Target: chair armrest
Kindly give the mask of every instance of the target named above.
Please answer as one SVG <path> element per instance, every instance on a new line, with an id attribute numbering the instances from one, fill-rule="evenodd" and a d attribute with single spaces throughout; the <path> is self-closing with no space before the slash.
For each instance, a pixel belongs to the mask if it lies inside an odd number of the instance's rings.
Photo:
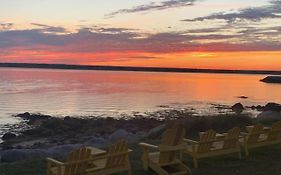
<path id="1" fill-rule="evenodd" d="M 163 145 L 159 145 L 159 150 L 162 151 L 178 151 L 185 150 L 187 146 L 187 144 L 185 143 L 184 143 L 177 145 L 173 146 Z"/>
<path id="2" fill-rule="evenodd" d="M 60 166 L 64 166 L 64 163 L 51 158 L 46 158 L 47 162 L 52 164 L 55 165 Z"/>
<path id="3" fill-rule="evenodd" d="M 243 136 L 249 136 L 249 133 L 241 132 L 239 133 Z"/>
<path id="4" fill-rule="evenodd" d="M 199 144 L 199 142 L 192 140 L 188 139 L 184 139 L 184 143 L 185 141 L 186 143 L 196 145 L 194 144 Z"/>
<path id="5" fill-rule="evenodd" d="M 139 143 L 140 146 L 144 148 L 147 148 L 158 149 L 158 146 L 152 145 L 153 144 L 143 143 Z"/>
<path id="6" fill-rule="evenodd" d="M 134 151 L 130 149 L 129 149 L 126 151 L 116 153 L 103 155 L 95 156 L 85 161 L 94 161 L 98 160 L 107 159 L 111 157 L 126 155 L 128 155 L 132 152 Z"/>

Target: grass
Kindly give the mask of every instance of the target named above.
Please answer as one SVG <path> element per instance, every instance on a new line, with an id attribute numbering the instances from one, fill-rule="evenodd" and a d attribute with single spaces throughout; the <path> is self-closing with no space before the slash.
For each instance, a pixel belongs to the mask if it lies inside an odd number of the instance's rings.
<path id="1" fill-rule="evenodd" d="M 256 175 L 281 175 L 281 149 L 280 145 L 273 146 L 255 149 L 250 151 L 250 156 L 248 157 L 243 156 L 243 157 L 240 161 L 237 155 L 228 155 L 217 157 L 203 159 L 199 161 L 199 168 L 197 169 L 191 168 L 194 175 L 247 175 L 251 174 Z M 0 175 L 46 175 L 46 164 L 45 160 L 41 159 L 39 160 L 34 160 L 24 161 L 13 163 L 8 164 L 6 163 L 0 164 Z M 131 155 L 131 161 L 133 169 L 133 174 L 138 175 L 154 175 L 155 173 L 151 171 L 146 172 L 142 170 L 140 158 L 142 153 L 140 147 L 137 145 L 131 145 L 131 148 L 135 151 Z M 185 156 L 184 162 L 190 167 L 192 167 L 192 163 L 191 159 Z M 124 175 L 127 173 L 121 173 L 119 175 Z"/>

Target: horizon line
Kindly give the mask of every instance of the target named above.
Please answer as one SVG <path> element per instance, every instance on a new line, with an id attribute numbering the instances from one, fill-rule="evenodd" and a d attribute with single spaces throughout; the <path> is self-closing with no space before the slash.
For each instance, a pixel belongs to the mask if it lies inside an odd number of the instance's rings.
<path id="1" fill-rule="evenodd" d="M 89 70 L 110 71 L 126 71 L 147 72 L 160 72 L 181 73 L 218 73 L 239 74 L 266 74 L 281 75 L 281 69 L 280 71 L 274 70 L 253 70 L 231 69 L 219 69 L 197 68 L 185 68 L 163 67 L 149 67 L 127 66 L 123 66 L 101 65 L 82 65 L 68 64 L 36 63 L 0 63 L 0 67 L 5 68 L 3 67 L 10 68 L 15 68 L 46 69 L 52 69 L 73 70 Z"/>

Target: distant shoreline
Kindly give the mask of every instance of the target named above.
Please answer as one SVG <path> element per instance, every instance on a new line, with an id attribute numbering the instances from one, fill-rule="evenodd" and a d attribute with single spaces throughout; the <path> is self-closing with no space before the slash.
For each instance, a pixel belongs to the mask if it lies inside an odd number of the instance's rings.
<path id="1" fill-rule="evenodd" d="M 22 68 L 53 69 L 75 70 L 93 70 L 114 71 L 126 71 L 147 72 L 161 72 L 182 73 L 212 73 L 233 74 L 264 74 L 277 75 L 281 75 L 281 69 L 280 71 L 260 70 L 235 70 L 213 69 L 203 69 L 181 68 L 174 68 L 152 67 L 139 67 L 117 66 L 103 66 L 79 65 L 57 64 L 44 64 L 22 63 L 0 63 L 0 68 Z"/>

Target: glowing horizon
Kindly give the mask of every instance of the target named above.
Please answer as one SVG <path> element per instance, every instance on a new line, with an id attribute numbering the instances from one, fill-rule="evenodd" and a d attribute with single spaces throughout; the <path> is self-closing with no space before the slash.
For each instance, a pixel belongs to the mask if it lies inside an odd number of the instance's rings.
<path id="1" fill-rule="evenodd" d="M 22 1 L 18 0 L 10 1 L 1 1 L 0 9 L 2 14 L 0 18 L 0 62 L 64 64 L 95 65 L 130 66 L 153 67 L 198 68 L 211 69 L 281 70 L 281 0 L 262 0 L 253 5 L 251 0 L 202 0 L 164 0 L 135 2 L 127 0 L 101 2 L 97 0 L 75 0 L 69 1 L 63 0 L 59 2 L 53 0 L 41 2 L 34 0 Z"/>

